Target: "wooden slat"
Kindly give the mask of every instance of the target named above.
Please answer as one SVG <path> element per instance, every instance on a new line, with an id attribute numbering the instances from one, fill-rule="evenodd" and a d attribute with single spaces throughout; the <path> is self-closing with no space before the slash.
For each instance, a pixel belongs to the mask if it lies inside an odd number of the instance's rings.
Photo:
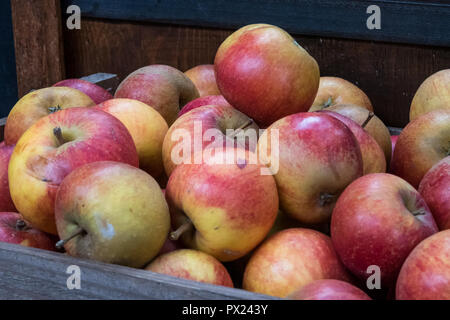
<path id="1" fill-rule="evenodd" d="M 148 271 L 74 258 L 64 254 L 4 243 L 0 243 L 0 299 L 18 298 L 23 299 L 157 299 L 165 300 L 170 299 L 205 300 L 232 300 L 276 299 L 268 296 L 256 294 L 242 290 L 200 283 L 154 273 Z M 70 265 L 77 265 L 81 270 L 81 290 L 68 290 L 66 283 L 69 276 L 66 271 Z"/>
<path id="2" fill-rule="evenodd" d="M 81 79 L 94 83 L 102 87 L 108 91 L 109 91 L 113 96 L 115 91 L 120 83 L 120 80 L 116 74 L 104 73 L 96 73 L 88 76 L 82 77 L 81 78 Z"/>
<path id="3" fill-rule="evenodd" d="M 41 0 L 37 1 L 21 0 L 11 0 L 14 36 L 18 87 L 18 93 L 20 98 L 31 90 L 49 86 L 63 79 L 65 75 L 62 34 L 61 9 L 59 0 Z"/>
<path id="4" fill-rule="evenodd" d="M 147 21 L 220 28 L 234 28 L 251 23 L 258 23 L 263 22 L 277 25 L 293 33 L 299 34 L 381 41 L 448 46 L 450 45 L 450 4 L 445 1 L 422 1 L 376 0 L 361 1 L 351 0 L 233 0 L 167 0 L 161 1 L 137 0 L 133 1 L 113 0 L 65 0 L 65 5 L 75 4 L 81 7 L 82 14 L 86 17 L 141 21 Z M 381 30 L 369 30 L 365 24 L 369 15 L 365 12 L 370 5 L 378 5 L 381 10 Z"/>

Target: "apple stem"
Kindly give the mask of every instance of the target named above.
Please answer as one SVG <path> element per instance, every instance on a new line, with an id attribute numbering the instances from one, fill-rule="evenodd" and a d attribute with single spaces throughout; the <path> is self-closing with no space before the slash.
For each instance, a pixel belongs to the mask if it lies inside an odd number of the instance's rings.
<path id="1" fill-rule="evenodd" d="M 78 231 L 67 238 L 59 241 L 56 244 L 56 248 L 58 249 L 62 249 L 67 242 L 80 235 L 86 232 L 82 229 L 78 229 Z"/>
<path id="2" fill-rule="evenodd" d="M 22 231 L 26 229 L 27 225 L 25 221 L 20 219 L 16 221 L 16 229 L 20 231 Z"/>
<path id="3" fill-rule="evenodd" d="M 411 213 L 415 216 L 424 215 L 426 214 L 426 211 L 422 208 L 420 209 L 419 209 L 415 211 L 414 211 Z"/>
<path id="4" fill-rule="evenodd" d="M 233 134 L 232 134 L 228 137 L 232 138 L 236 136 L 239 132 L 247 128 L 254 123 L 253 119 L 249 119 L 249 120 L 234 130 Z"/>
<path id="5" fill-rule="evenodd" d="M 54 135 L 57 139 L 59 144 L 62 145 L 65 143 L 62 133 L 62 131 L 60 127 L 56 127 L 53 129 L 53 133 Z"/>
<path id="6" fill-rule="evenodd" d="M 369 112 L 367 119 L 360 125 L 362 126 L 360 127 L 365 128 L 370 121 L 375 115 L 373 112 Z"/>
<path id="7" fill-rule="evenodd" d="M 193 223 L 189 220 L 182 224 L 178 229 L 174 231 L 169 234 L 169 239 L 173 241 L 177 241 L 181 236 L 183 234 L 189 230 L 193 227 Z"/>
<path id="8" fill-rule="evenodd" d="M 325 193 L 321 193 L 319 198 L 319 202 L 320 206 L 324 206 L 332 202 L 336 197 L 336 195 Z"/>
<path id="9" fill-rule="evenodd" d="M 322 110 L 327 108 L 331 106 L 333 102 L 332 97 L 329 97 L 328 99 L 324 104 L 321 109 L 322 109 Z"/>

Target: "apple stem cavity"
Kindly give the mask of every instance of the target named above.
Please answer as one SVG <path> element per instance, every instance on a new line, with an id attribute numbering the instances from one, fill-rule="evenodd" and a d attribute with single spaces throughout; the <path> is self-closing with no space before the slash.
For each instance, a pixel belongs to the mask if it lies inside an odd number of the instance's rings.
<path id="1" fill-rule="evenodd" d="M 169 234 L 169 239 L 173 241 L 177 241 L 184 233 L 193 228 L 193 223 L 189 220 L 182 224 L 178 229 L 174 231 Z"/>
<path id="2" fill-rule="evenodd" d="M 27 225 L 25 221 L 23 220 L 17 220 L 16 225 L 15 224 L 16 229 L 20 231 L 24 231 L 27 227 Z"/>
<path id="3" fill-rule="evenodd" d="M 86 232 L 82 229 L 78 229 L 78 231 L 67 238 L 59 241 L 55 245 L 58 250 L 62 249 L 68 241 L 72 240 L 72 239 L 85 233 Z"/>
<path id="4" fill-rule="evenodd" d="M 328 99 L 323 105 L 321 109 L 325 109 L 331 106 L 333 102 L 332 97 L 329 97 Z"/>
<path id="5" fill-rule="evenodd" d="M 424 215 L 426 214 L 426 211 L 422 208 L 420 209 L 419 209 L 415 211 L 414 211 L 411 213 L 415 216 Z"/>
<path id="6" fill-rule="evenodd" d="M 63 137 L 61 128 L 60 127 L 56 127 L 53 129 L 53 133 L 57 140 L 60 146 L 64 144 L 65 142 Z"/>
<path id="7" fill-rule="evenodd" d="M 332 194 L 326 193 L 321 193 L 319 199 L 319 203 L 322 207 L 327 205 L 331 203 L 335 200 L 337 196 Z"/>
<path id="8" fill-rule="evenodd" d="M 374 112 L 369 112 L 367 119 L 360 125 L 362 126 L 360 127 L 365 128 L 370 121 L 375 115 Z"/>
<path id="9" fill-rule="evenodd" d="M 54 113 L 63 109 L 58 105 L 55 107 L 49 107 L 48 110 L 50 113 Z"/>
<path id="10" fill-rule="evenodd" d="M 254 120 L 252 119 L 248 119 L 249 120 L 234 130 L 234 132 L 228 137 L 232 138 L 236 137 L 242 130 L 244 130 L 250 126 L 254 123 Z"/>

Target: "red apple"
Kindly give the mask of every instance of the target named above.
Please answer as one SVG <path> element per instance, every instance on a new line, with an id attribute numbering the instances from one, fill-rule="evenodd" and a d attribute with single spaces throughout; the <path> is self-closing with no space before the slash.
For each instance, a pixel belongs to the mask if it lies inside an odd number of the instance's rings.
<path id="1" fill-rule="evenodd" d="M 425 202 L 419 193 L 409 184 L 400 178 L 390 174 L 382 173 L 377 173 L 364 176 L 355 181 L 347 187 L 338 200 L 332 214 L 331 225 L 331 237 L 335 248 L 344 265 L 356 276 L 363 280 L 369 277 L 368 267 L 374 265 L 380 268 L 382 285 L 389 287 L 393 284 L 404 261 L 413 248 L 422 240 L 438 231 L 434 220 Z"/>
<path id="2" fill-rule="evenodd" d="M 386 172 L 386 159 L 383 151 L 374 138 L 369 134 L 357 123 L 349 118 L 342 115 L 338 113 L 330 111 L 322 111 L 327 114 L 332 116 L 343 122 L 352 132 L 355 136 L 359 144 L 361 150 L 363 163 L 363 174 L 377 173 Z"/>
<path id="3" fill-rule="evenodd" d="M 57 189 L 62 180 L 73 170 L 87 163 L 105 160 L 109 160 L 127 163 L 138 167 L 138 157 L 135 145 L 130 134 L 124 125 L 112 115 L 97 109 L 89 108 L 72 108 L 59 111 L 41 119 L 25 132 L 14 149 L 9 166 L 9 184 L 12 199 L 18 210 L 34 227 L 49 233 L 56 234 L 56 228 L 54 216 L 54 201 Z"/>
<path id="4" fill-rule="evenodd" d="M 4 242 L 42 249 L 54 251 L 55 249 L 55 241 L 47 234 L 32 227 L 28 223 L 24 221 L 20 214 L 11 212 L 0 212 L 0 242 Z"/>
<path id="5" fill-rule="evenodd" d="M 58 111 L 62 109 L 77 107 L 88 107 L 96 105 L 86 94 L 76 89 L 65 87 L 51 87 L 33 91 L 21 98 L 16 104 L 10 112 L 5 127 L 4 136 L 6 145 L 15 145 L 26 130 L 41 118 Z"/>
<path id="6" fill-rule="evenodd" d="M 446 69 L 435 73 L 428 77 L 419 87 L 413 98 L 410 109 L 410 121 L 414 120 L 420 116 L 428 112 L 439 109 L 450 109 L 450 69 Z"/>
<path id="7" fill-rule="evenodd" d="M 170 225 L 170 217 L 168 207 L 158 183 L 146 172 L 128 164 L 112 161 L 98 161 L 81 166 L 70 173 L 62 182 L 57 192 L 55 203 L 55 217 L 59 237 L 64 240 L 57 245 L 63 245 L 69 255 L 138 268 L 145 266 L 158 254 L 168 236 Z"/>
<path id="8" fill-rule="evenodd" d="M 440 109 L 425 114 L 417 118 L 408 124 L 400 134 L 394 151 L 392 167 L 393 173 L 401 177 L 417 188 L 420 182 L 424 176 L 431 168 L 434 165 L 442 159 L 450 155 L 450 109 Z"/>
<path id="9" fill-rule="evenodd" d="M 221 93 L 230 104 L 240 111 L 252 118 L 262 127 L 267 127 L 277 120 L 291 114 L 308 111 L 314 101 L 319 85 L 320 74 L 317 62 L 283 29 L 267 24 L 253 24 L 243 27 L 232 34 L 220 45 L 215 58 L 215 67 L 217 83 Z"/>
<path id="10" fill-rule="evenodd" d="M 450 300 L 450 230 L 444 230 L 424 240 L 413 250 L 404 263 L 401 269 L 396 286 L 396 299 L 401 300 Z"/>
<path id="11" fill-rule="evenodd" d="M 393 158 L 393 155 L 395 148 L 398 138 L 398 135 L 391 135 L 391 142 L 392 148 L 391 159 Z M 392 162 L 391 160 L 390 167 L 389 172 L 392 173 Z"/>
<path id="12" fill-rule="evenodd" d="M 179 163 L 195 163 L 194 154 L 207 148 L 220 147 L 229 145 L 247 149 L 254 151 L 256 147 L 258 131 L 258 127 L 252 120 L 242 113 L 230 106 L 203 106 L 190 111 L 181 117 L 171 126 L 164 139 L 162 151 L 165 170 L 169 177 Z M 240 139 L 237 134 L 239 129 L 243 129 L 241 132 L 243 138 L 247 133 L 252 136 L 251 141 Z M 235 130 L 234 133 L 227 133 L 227 130 Z"/>
<path id="13" fill-rule="evenodd" d="M 450 229 L 450 157 L 446 157 L 436 164 L 429 170 L 420 183 L 418 191 L 423 197 L 429 207 L 440 230 Z"/>
<path id="14" fill-rule="evenodd" d="M 201 164 L 181 164 L 173 172 L 169 179 L 166 191 L 166 197 L 171 212 L 172 226 L 176 231 L 171 234 L 171 238 L 175 240 L 181 235 L 181 241 L 186 247 L 199 250 L 212 255 L 221 261 L 232 261 L 244 256 L 256 247 L 266 236 L 273 225 L 278 212 L 278 196 L 274 179 L 271 175 L 262 175 L 261 171 L 265 168 L 258 160 L 253 152 L 231 148 L 218 148 L 212 153 L 205 155 Z"/>
<path id="15" fill-rule="evenodd" d="M 312 113 L 306 112 L 288 116 L 276 122 L 269 127 L 260 138 L 258 144 L 258 151 L 262 161 L 275 168 L 274 176 L 277 183 L 280 200 L 280 206 L 282 211 L 303 223 L 314 224 L 325 223 L 329 221 L 335 202 L 343 190 L 354 180 L 363 174 L 363 162 L 358 142 L 350 129 L 343 123 L 337 119 L 325 113 Z M 279 145 L 275 144 L 272 138 L 278 132 L 278 137 Z M 276 162 L 280 166 L 273 166 Z"/>
<path id="16" fill-rule="evenodd" d="M 197 250 L 185 249 L 180 249 L 160 256 L 150 263 L 145 269 L 145 270 L 168 275 L 180 278 L 222 286 L 233 287 L 233 282 L 227 270 L 222 263 L 212 256 Z"/>
<path id="17" fill-rule="evenodd" d="M 201 97 L 213 95 L 220 95 L 220 92 L 217 86 L 214 68 L 214 65 L 210 64 L 204 65 L 199 65 L 190 69 L 185 72 L 185 74 L 195 85 L 198 90 Z"/>
<path id="18" fill-rule="evenodd" d="M 343 104 L 351 104 L 359 106 L 373 112 L 373 108 L 370 100 L 362 90 L 350 82 L 344 79 L 336 77 L 321 77 L 317 95 L 309 111 L 313 111 L 322 110 L 334 105 Z"/>
<path id="19" fill-rule="evenodd" d="M 304 286 L 300 289 L 288 296 L 288 299 L 297 300 L 372 300 L 365 292 L 349 283 L 340 280 L 328 279 L 323 280 L 318 280 L 314 281 L 309 284 Z"/>
<path id="20" fill-rule="evenodd" d="M 11 198 L 9 187 L 8 176 L 8 167 L 9 163 L 14 147 L 15 146 L 6 146 L 3 141 L 0 145 L 0 212 L 13 212 L 17 211 L 13 202 Z"/>
<path id="21" fill-rule="evenodd" d="M 207 96 L 201 97 L 190 102 L 183 107 L 179 113 L 179 117 L 191 110 L 196 108 L 208 105 L 212 105 L 230 107 L 232 106 L 227 102 L 223 96 L 219 95 L 210 95 L 212 96 Z"/>
<path id="22" fill-rule="evenodd" d="M 295 291 L 316 280 L 323 279 L 335 279 L 347 281 L 349 277 L 337 256 L 329 237 L 317 231 L 309 229 L 294 228 L 281 231 L 264 242 L 256 251 L 251 258 L 245 270 L 243 282 L 243 288 L 250 291 L 280 297 L 285 297 L 291 294 Z"/>
<path id="23" fill-rule="evenodd" d="M 52 86 L 57 87 L 68 87 L 76 89 L 84 93 L 90 97 L 95 103 L 95 104 L 99 104 L 105 101 L 114 98 L 108 91 L 101 87 L 95 84 L 85 80 L 79 79 L 67 79 L 57 83 Z"/>
<path id="24" fill-rule="evenodd" d="M 127 76 L 118 87 L 114 98 L 128 98 L 138 100 L 156 109 L 163 117 L 170 126 L 176 119 L 181 107 L 187 103 L 199 97 L 199 93 L 193 82 L 182 72 L 172 67 L 164 65 L 151 65 L 137 70 Z"/>

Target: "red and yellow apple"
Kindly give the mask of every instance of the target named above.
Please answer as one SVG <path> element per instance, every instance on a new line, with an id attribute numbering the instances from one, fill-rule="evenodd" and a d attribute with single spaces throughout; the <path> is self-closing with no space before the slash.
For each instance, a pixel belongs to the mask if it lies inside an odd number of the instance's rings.
<path id="1" fill-rule="evenodd" d="M 373 108 L 370 100 L 362 90 L 350 82 L 344 79 L 336 77 L 321 77 L 317 94 L 312 106 L 309 110 L 311 112 L 325 109 L 331 106 L 341 104 L 351 104 L 359 106 L 373 112 Z"/>
<path id="2" fill-rule="evenodd" d="M 162 147 L 165 136 L 168 130 L 168 125 L 162 116 L 153 108 L 139 101 L 130 99 L 110 99 L 96 107 L 114 116 L 122 122 L 131 134 L 137 150 L 139 158 L 139 164 L 140 168 L 148 173 L 153 177 L 158 180 L 164 172 L 162 157 Z"/>
<path id="3" fill-rule="evenodd" d="M 19 100 L 10 112 L 5 127 L 4 136 L 6 145 L 15 145 L 26 130 L 41 118 L 58 111 L 62 109 L 66 109 L 76 107 L 88 107 L 96 105 L 86 94 L 76 89 L 65 87 L 51 87 L 30 92 Z"/>
<path id="4" fill-rule="evenodd" d="M 446 69 L 435 73 L 428 77 L 420 86 L 414 96 L 410 108 L 410 121 L 414 120 L 420 116 L 428 112 L 439 109 L 450 109 L 450 69 Z"/>
<path id="5" fill-rule="evenodd" d="M 192 68 L 186 71 L 185 74 L 195 85 L 199 92 L 200 97 L 208 96 L 213 95 L 219 95 L 221 94 L 217 86 L 214 68 L 214 65 L 210 64 L 203 65 L 199 65 Z"/>
<path id="6" fill-rule="evenodd" d="M 200 96 L 193 82 L 183 73 L 177 69 L 166 65 L 151 65 L 139 69 L 127 76 L 121 83 L 117 89 L 114 98 L 126 98 L 138 100 L 156 109 L 163 117 L 170 126 L 176 119 L 181 107 Z"/>
<path id="7" fill-rule="evenodd" d="M 255 154 L 249 151 L 232 148 L 217 148 L 211 153 L 205 154 L 201 164 L 181 164 L 173 172 L 169 179 L 166 191 L 166 197 L 171 212 L 173 232 L 170 238 L 175 239 L 181 236 L 182 243 L 187 247 L 205 252 L 224 262 L 235 260 L 245 255 L 255 248 L 266 236 L 273 225 L 278 212 L 278 196 L 274 178 L 270 175 L 262 175 L 261 171 L 265 166 L 260 164 Z"/>
<path id="8" fill-rule="evenodd" d="M 52 86 L 55 87 L 68 87 L 76 89 L 86 94 L 93 100 L 95 104 L 99 104 L 103 102 L 113 98 L 112 94 L 100 86 L 85 80 L 79 79 L 67 79 L 57 83 Z"/>
<path id="9" fill-rule="evenodd" d="M 215 61 L 216 80 L 221 93 L 232 106 L 252 118 L 262 127 L 267 127 L 277 120 L 291 114 L 307 111 L 311 106 L 317 93 L 319 85 L 320 74 L 318 65 L 315 59 L 304 49 L 284 30 L 275 26 L 266 24 L 252 24 L 244 27 L 231 34 L 220 46 L 216 54 Z"/>
<path id="10" fill-rule="evenodd" d="M 54 251 L 55 249 L 55 242 L 52 237 L 39 230 L 34 228 L 28 223 L 24 221 L 20 214 L 11 212 L 0 212 L 0 242 L 4 242 L 47 250 Z"/>
<path id="11" fill-rule="evenodd" d="M 319 232 L 310 229 L 296 228 L 292 228 L 279 232 L 264 242 L 256 251 L 252 256 L 245 270 L 243 281 L 243 288 L 250 291 L 280 297 L 286 297 L 306 285 L 316 280 L 325 279 L 334 279 L 348 281 L 350 278 L 337 256 L 329 237 Z"/>
<path id="12" fill-rule="evenodd" d="M 403 263 L 411 251 L 419 242 L 438 231 L 433 217 L 421 195 L 407 182 L 396 176 L 384 173 L 376 173 L 361 177 L 348 186 L 339 198 L 333 211 L 331 222 L 331 236 L 334 247 L 344 265 L 355 275 L 364 281 L 373 274 L 368 272 L 368 267 L 374 265 L 380 267 L 380 278 L 382 286 L 389 287 L 393 284 Z"/>
<path id="13" fill-rule="evenodd" d="M 145 269 L 146 270 L 185 279 L 222 286 L 233 287 L 233 282 L 225 266 L 214 257 L 201 251 L 189 249 L 182 249 L 161 255 L 151 262 Z"/>
<path id="14" fill-rule="evenodd" d="M 212 95 L 210 96 L 206 96 L 198 98 L 186 104 L 180 111 L 178 117 L 180 117 L 184 114 L 193 109 L 204 106 L 209 105 L 231 107 L 231 106 L 225 99 L 222 95 Z"/>
<path id="15" fill-rule="evenodd" d="M 17 144 L 10 159 L 9 170 L 9 183 L 12 200 L 20 213 L 36 228 L 49 233 L 56 234 L 56 228 L 54 216 L 54 201 L 57 189 L 64 178 L 74 169 L 87 163 L 105 160 L 124 162 L 138 167 L 138 157 L 135 145 L 130 134 L 124 125 L 112 115 L 94 108 L 69 108 L 49 115 L 41 119 L 26 131 Z"/>
<path id="16" fill-rule="evenodd" d="M 14 147 L 15 146 L 6 146 L 3 141 L 0 145 L 0 212 L 16 212 L 17 210 L 11 198 L 9 187 L 8 172 L 8 167 L 9 163 Z"/>
<path id="17" fill-rule="evenodd" d="M 325 279 L 323 280 L 317 280 L 310 283 L 304 286 L 298 290 L 288 296 L 287 298 L 293 300 L 372 300 L 365 292 L 349 283 L 344 281 L 332 279 Z"/>
<path id="18" fill-rule="evenodd" d="M 397 141 L 393 157 L 392 169 L 394 174 L 401 177 L 417 188 L 425 174 L 437 163 L 444 158 L 450 156 L 450 109 L 441 109 L 429 112 L 417 118 L 408 124 L 402 131 Z"/>
<path id="19" fill-rule="evenodd" d="M 423 197 L 429 207 L 440 230 L 450 229 L 450 157 L 446 157 L 433 166 L 425 175 L 420 184 L 418 190 Z"/>
<path id="20" fill-rule="evenodd" d="M 150 262 L 159 252 L 168 236 L 170 225 L 170 217 L 168 207 L 158 183 L 144 171 L 125 163 L 110 161 L 98 161 L 79 167 L 70 173 L 62 182 L 57 192 L 55 203 L 55 218 L 59 237 L 64 240 L 58 244 L 63 245 L 67 253 L 73 256 L 132 267 L 141 268 Z"/>
<path id="21" fill-rule="evenodd" d="M 396 300 L 450 300 L 450 230 L 445 230 L 431 236 L 423 241 L 413 250 L 404 263 L 401 269 L 397 280 L 396 289 Z"/>
<path id="22" fill-rule="evenodd" d="M 318 224 L 328 222 L 335 203 L 341 192 L 354 180 L 363 175 L 363 162 L 359 145 L 357 140 L 350 129 L 342 122 L 327 114 L 318 112 L 314 113 L 305 112 L 288 116 L 272 124 L 261 136 L 258 143 L 258 153 L 263 162 L 273 167 L 273 163 L 279 163 L 277 172 L 273 172 L 277 184 L 280 200 L 280 207 L 282 211 L 301 222 L 309 224 Z M 278 145 L 272 141 L 272 136 L 276 137 L 278 133 Z"/>

